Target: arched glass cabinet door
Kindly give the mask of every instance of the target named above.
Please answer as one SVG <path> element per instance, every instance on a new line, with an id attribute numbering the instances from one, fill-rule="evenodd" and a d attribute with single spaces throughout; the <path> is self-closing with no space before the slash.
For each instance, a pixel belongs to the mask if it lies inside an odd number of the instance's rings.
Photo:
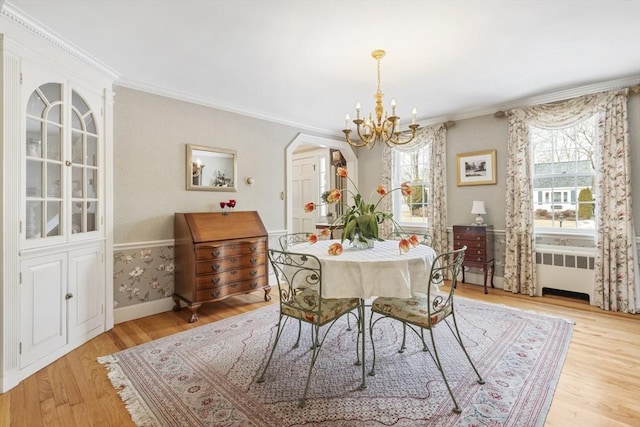
<path id="1" fill-rule="evenodd" d="M 98 216 L 99 190 L 99 166 L 98 134 L 94 115 L 85 101 L 77 92 L 72 91 L 71 131 L 71 208 L 72 212 L 71 219 L 71 233 L 75 234 L 96 231 L 98 227 L 97 220 Z"/>
<path id="2" fill-rule="evenodd" d="M 47 83 L 37 88 L 29 97 L 26 114 L 26 129 L 25 224 L 25 236 L 27 240 L 64 238 L 74 234 L 88 233 L 98 230 L 99 186 L 99 140 L 95 116 L 83 98 L 76 91 L 71 91 L 71 105 L 66 109 L 64 86 L 59 83 Z"/>
<path id="3" fill-rule="evenodd" d="M 31 95 L 27 104 L 26 131 L 26 194 L 25 217 L 25 234 L 27 239 L 39 239 L 60 236 L 64 233 L 63 178 L 63 95 L 63 86 L 58 83 L 47 83 L 36 89 Z"/>

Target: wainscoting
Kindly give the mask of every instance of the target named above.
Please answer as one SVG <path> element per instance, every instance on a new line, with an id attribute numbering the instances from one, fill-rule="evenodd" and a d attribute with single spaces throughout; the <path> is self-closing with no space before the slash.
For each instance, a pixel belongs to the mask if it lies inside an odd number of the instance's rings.
<path id="1" fill-rule="evenodd" d="M 114 268 L 114 293 L 113 297 L 114 323 L 119 323 L 164 312 L 171 310 L 174 304 L 172 298 L 174 290 L 174 239 L 169 240 L 142 242 L 114 245 L 114 254 L 113 258 Z M 269 247 L 278 247 L 278 238 L 287 232 L 283 230 L 273 232 L 269 232 Z"/>

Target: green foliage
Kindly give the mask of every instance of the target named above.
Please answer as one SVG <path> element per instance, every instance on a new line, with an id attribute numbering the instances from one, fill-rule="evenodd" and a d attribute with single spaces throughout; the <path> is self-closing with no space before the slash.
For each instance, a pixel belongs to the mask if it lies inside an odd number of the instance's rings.
<path id="1" fill-rule="evenodd" d="M 579 204 L 578 215 L 578 219 L 585 220 L 593 218 L 594 212 L 594 205 L 591 203 L 579 203 L 582 202 L 593 202 L 594 198 L 592 192 L 590 188 L 584 188 L 579 192 L 578 199 Z"/>

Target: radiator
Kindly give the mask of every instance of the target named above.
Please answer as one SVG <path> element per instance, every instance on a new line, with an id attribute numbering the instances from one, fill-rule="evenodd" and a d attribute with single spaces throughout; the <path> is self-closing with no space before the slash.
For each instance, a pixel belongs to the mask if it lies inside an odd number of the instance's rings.
<path id="1" fill-rule="evenodd" d="M 545 289 L 549 289 L 573 292 L 588 295 L 590 305 L 594 305 L 594 258 L 595 248 L 585 248 L 547 245 L 536 245 L 536 254 L 537 276 L 538 285 L 537 294 L 542 295 Z"/>

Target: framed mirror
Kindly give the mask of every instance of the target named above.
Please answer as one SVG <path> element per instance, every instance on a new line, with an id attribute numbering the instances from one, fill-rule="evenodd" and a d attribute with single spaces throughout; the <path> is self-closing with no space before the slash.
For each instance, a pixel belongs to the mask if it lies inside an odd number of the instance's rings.
<path id="1" fill-rule="evenodd" d="M 236 192 L 236 187 L 237 158 L 235 150 L 187 144 L 186 147 L 186 189 L 198 191 L 217 191 Z"/>

